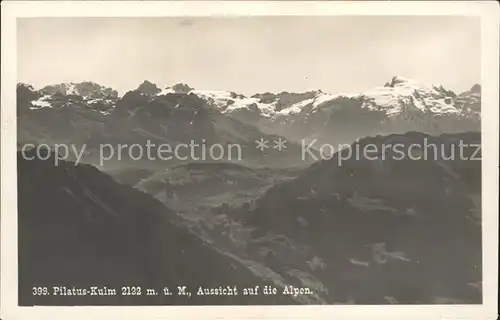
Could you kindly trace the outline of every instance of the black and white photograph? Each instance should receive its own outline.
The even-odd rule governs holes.
[[[363,3],[345,4],[346,13],[325,14],[318,2],[300,2],[278,15],[279,2],[262,2],[253,15],[250,5],[202,4],[166,5],[164,13],[146,4],[115,3],[61,5],[61,13],[19,9],[14,2],[2,6],[9,18],[10,41],[2,35],[2,52],[12,52],[2,60],[2,301],[14,301],[16,309],[33,310],[42,307],[160,307],[166,312],[173,306],[249,307],[254,306],[386,306],[434,306],[474,308],[478,319],[496,318],[498,198],[498,4],[483,2],[448,3],[436,6],[437,14],[412,14],[411,7],[395,1],[376,14],[362,11]],[[40,10],[50,11],[58,5],[38,3]],[[4,66],[14,73],[4,80]],[[288,318],[301,314],[290,309]],[[487,54],[485,41],[494,47]],[[363,4],[377,9],[377,2]],[[415,1],[415,9],[427,6]],[[465,311],[464,319],[475,318]]]

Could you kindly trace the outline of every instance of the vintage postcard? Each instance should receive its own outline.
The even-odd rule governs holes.
[[[475,1],[440,2],[192,1],[9,1],[2,3],[1,208],[1,319],[319,319],[495,319],[497,310],[498,210],[499,6],[497,2]]]

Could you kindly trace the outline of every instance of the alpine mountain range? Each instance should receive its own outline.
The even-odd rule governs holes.
[[[452,148],[461,141],[470,146],[481,143],[481,85],[475,84],[466,92],[456,93],[446,88],[396,76],[372,90],[354,94],[332,94],[317,90],[302,92],[260,93],[249,96],[234,92],[201,90],[182,83],[162,88],[148,80],[121,96],[113,89],[93,82],[63,83],[37,89],[19,82],[17,91],[19,305],[111,305],[157,304],[176,305],[321,304],[480,304],[482,300],[481,189],[481,161],[446,159],[439,152],[429,159],[372,161],[368,159],[349,159],[341,166],[334,160],[300,159],[302,141],[333,144],[381,145],[399,143],[406,146],[426,140]],[[209,144],[239,144],[245,151],[242,161],[158,161],[126,159],[98,163],[99,144],[175,144],[204,139]],[[144,288],[187,287],[193,296],[83,296],[32,295],[32,288],[57,285],[61,287],[120,286],[131,284]],[[70,160],[54,165],[54,154],[28,160],[20,149],[25,145],[87,145],[82,164]],[[217,288],[221,286],[256,287],[278,287],[278,295],[227,295],[196,294],[199,288]],[[286,150],[257,150],[256,140],[287,140]],[[282,294],[292,288],[309,288],[307,294]],[[473,147],[465,147],[465,154],[476,153]]]

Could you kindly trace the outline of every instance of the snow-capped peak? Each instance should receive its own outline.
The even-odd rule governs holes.
[[[169,85],[156,94],[158,96],[164,95],[172,93],[180,93],[187,94],[194,90],[188,85],[184,83],[178,83],[170,87]]]
[[[66,83],[62,83],[51,85],[46,86],[40,90],[42,92],[46,94],[51,94],[49,95],[55,94],[70,95],[77,94],[75,87],[75,84],[70,82],[64,82]]]
[[[401,76],[394,76],[391,80],[384,85],[384,87],[395,87],[412,86],[419,87],[426,86],[426,85],[413,79],[408,78]]]
[[[106,87],[90,81],[80,82],[81,83],[67,82],[46,86],[38,91],[39,97],[31,102],[33,109],[44,108],[58,108],[77,105],[86,106],[99,112],[104,113],[113,108],[118,98],[118,92],[110,87]]]
[[[52,95],[56,94],[65,95],[76,95],[80,96],[85,99],[112,98],[118,98],[118,92],[110,87],[102,86],[94,82],[89,81],[85,81],[80,83],[68,82],[61,83],[59,84],[49,85],[39,90],[43,95]]]
[[[415,108],[425,113],[429,112],[436,114],[456,114],[460,112],[454,105],[454,100],[456,96],[453,92],[445,89],[441,86],[431,85],[427,85],[414,80],[398,76],[391,79],[392,80],[381,87],[376,87],[361,94],[365,100],[364,107],[371,109],[383,110],[389,115],[396,115],[402,112],[405,107],[410,106]]]

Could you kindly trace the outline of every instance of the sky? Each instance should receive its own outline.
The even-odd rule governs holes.
[[[134,89],[145,79],[163,88],[181,82],[201,90],[228,90],[250,95],[259,92],[303,91],[320,89],[325,92],[338,93],[359,93],[383,84],[397,75],[429,84],[439,84],[457,92],[463,92],[480,81],[481,52],[480,23],[478,18],[461,16],[303,16],[257,17],[104,18],[21,18],[17,24],[17,51],[18,81],[31,84],[36,88],[55,83],[90,81],[113,87],[121,94]]]

